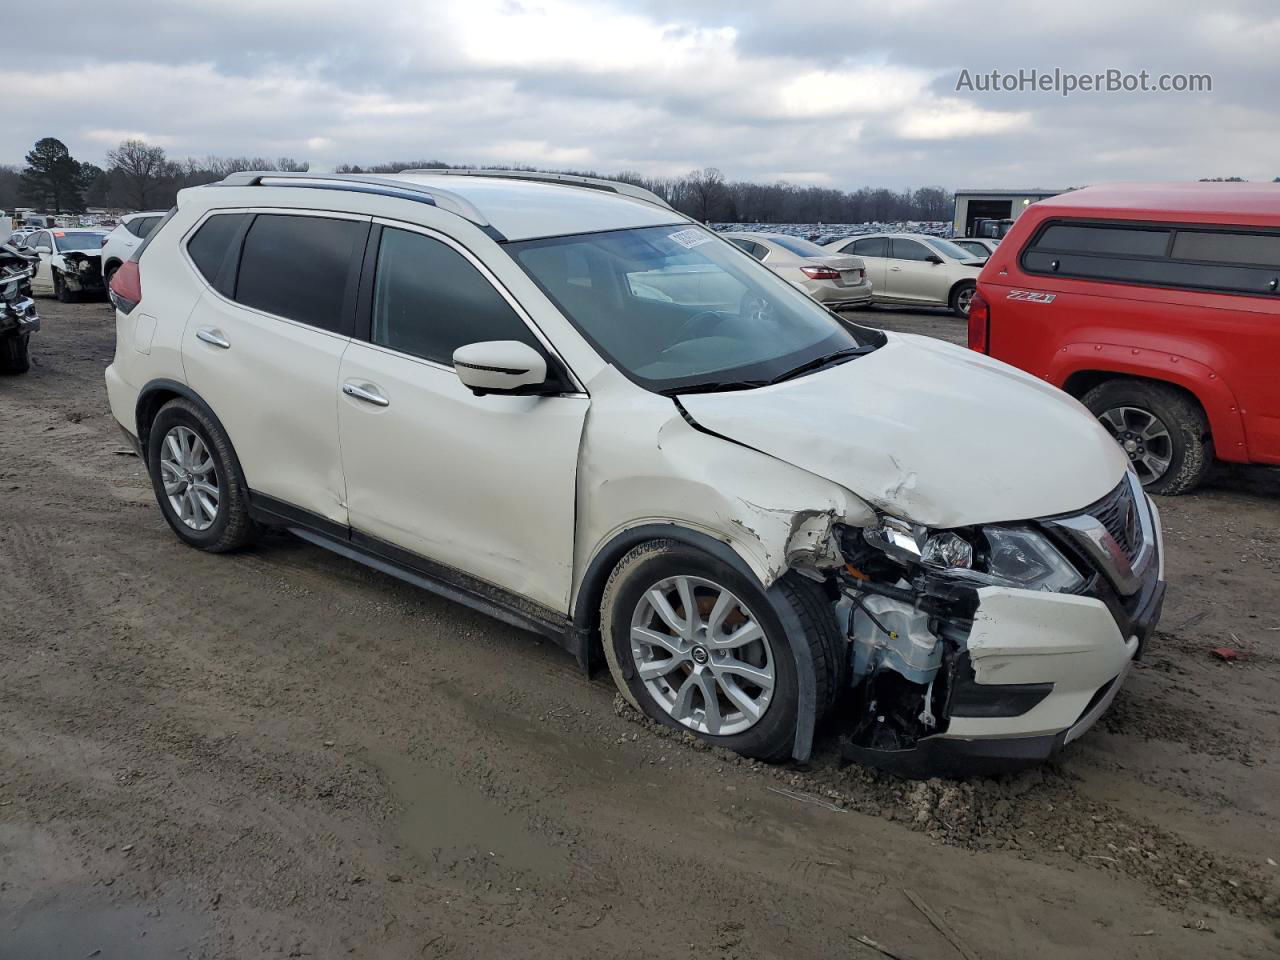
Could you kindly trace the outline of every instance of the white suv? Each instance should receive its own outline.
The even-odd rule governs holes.
[[[815,724],[837,704],[851,753],[869,761],[934,769],[1042,759],[1079,734],[1106,708],[1158,617],[1164,590],[1159,519],[1110,436],[1074,399],[1012,368],[948,344],[845,324],[739,249],[636,188],[595,180],[516,173],[431,171],[379,176],[244,174],[180,193],[177,207],[113,278],[119,341],[106,378],[112,412],[143,455],[166,521],[187,544],[215,552],[246,546],[260,527],[283,528],[321,546],[558,640],[588,669],[602,654],[623,695],[652,718],[756,758],[807,758]]]
[[[165,215],[165,211],[147,211],[124,215],[117,226],[107,234],[102,246],[101,261],[101,269],[104,282],[109,285],[112,277],[121,264],[129,258],[136,247],[142,243]]]

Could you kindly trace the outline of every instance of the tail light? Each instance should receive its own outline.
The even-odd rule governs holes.
[[[131,259],[122,263],[113,274],[109,289],[112,302],[121,313],[128,314],[138,305],[142,296],[138,263]]]
[[[970,303],[968,318],[968,345],[970,349],[985,354],[990,354],[990,306],[980,293],[975,292]]]
[[[800,268],[802,272],[810,279],[817,280],[837,280],[841,277],[839,271],[829,267],[815,266],[805,266]]]

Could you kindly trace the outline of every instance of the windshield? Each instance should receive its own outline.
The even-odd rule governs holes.
[[[967,260],[975,258],[975,254],[946,239],[931,237],[925,238],[927,243],[944,256],[953,259]]]
[[[54,234],[57,249],[61,252],[74,251],[97,251],[101,249],[105,238],[104,234],[89,232],[58,232]]]
[[[508,243],[509,253],[603,356],[639,384],[655,392],[676,393],[693,388],[742,388],[778,377],[835,352],[883,343],[880,332],[843,324],[817,303],[731,244],[698,226],[670,225]]]
[[[791,252],[803,257],[827,257],[832,255],[833,251],[827,250],[803,238],[779,235],[768,235],[767,240]]]

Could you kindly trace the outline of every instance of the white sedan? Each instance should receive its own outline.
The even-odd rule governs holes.
[[[101,254],[107,231],[99,228],[41,229],[25,239],[22,249],[39,257],[39,265],[31,283],[33,293],[56,296],[61,302],[72,302],[82,293],[105,293],[101,267]]]

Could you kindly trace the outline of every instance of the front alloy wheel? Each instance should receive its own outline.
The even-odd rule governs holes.
[[[219,480],[214,459],[202,440],[191,428],[177,424],[164,435],[159,464],[164,491],[175,514],[186,526],[196,531],[206,531],[217,520],[220,498]]]
[[[643,593],[631,617],[630,650],[635,670],[656,703],[680,724],[698,733],[720,736],[739,734],[754,726],[764,715],[771,702],[776,680],[772,651],[763,628],[746,605],[726,587],[701,577],[675,576],[660,580]]]

